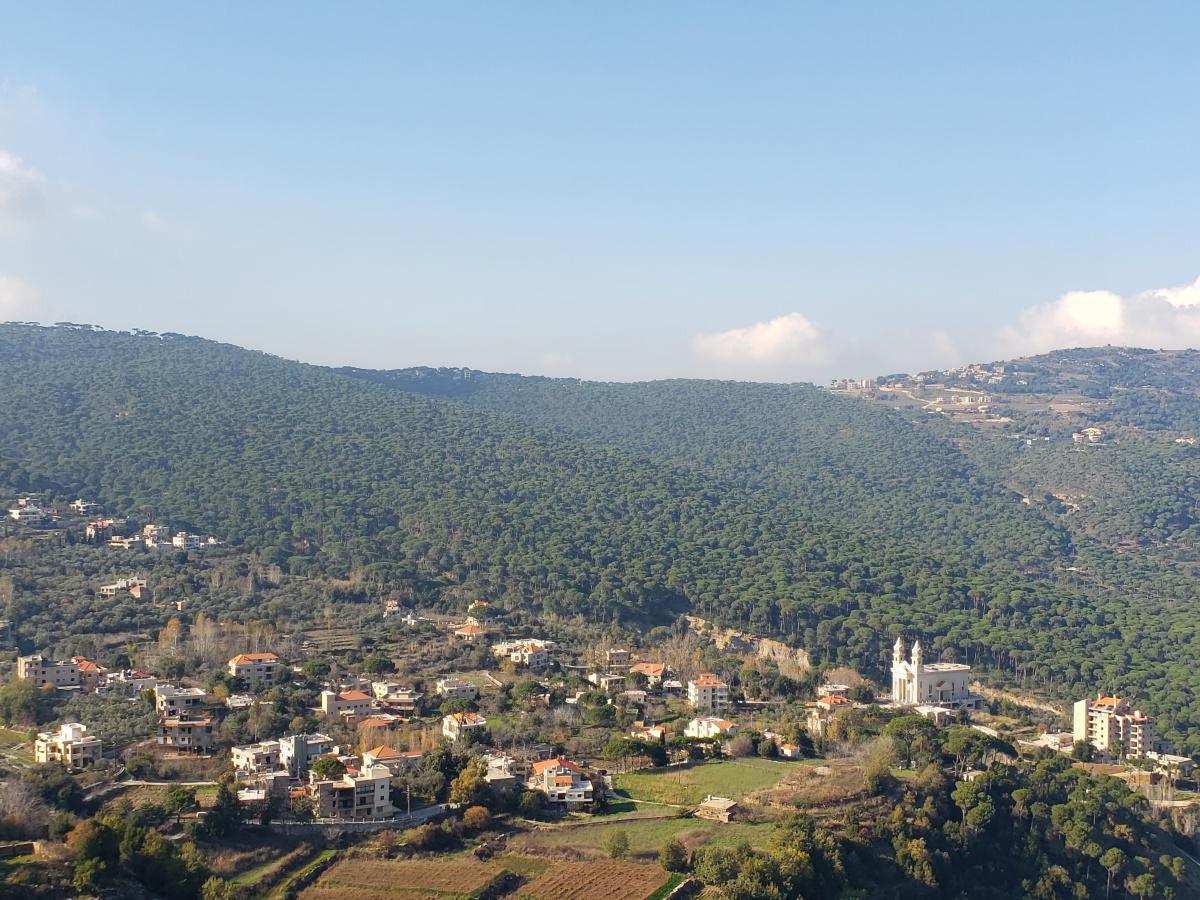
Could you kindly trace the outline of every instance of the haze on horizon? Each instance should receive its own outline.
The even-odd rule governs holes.
[[[110,8],[0,3],[0,317],[193,333],[316,363],[385,368],[438,365],[615,380],[687,376],[793,381],[944,366],[1079,345],[1200,346],[1200,282],[1196,96],[1200,65],[1192,46],[1200,15],[1191,4],[992,9],[948,4],[847,9],[771,3],[746,12],[705,3],[589,8],[534,4],[503,8],[286,5],[171,7],[136,2]]]

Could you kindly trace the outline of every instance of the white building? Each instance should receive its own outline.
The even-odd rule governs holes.
[[[312,761],[321,756],[336,751],[336,745],[330,736],[319,734],[307,734],[291,735],[280,739],[279,764],[294,777],[303,777],[307,772]]]
[[[702,717],[693,719],[688,723],[684,730],[684,735],[689,738],[708,739],[731,736],[737,733],[738,727],[734,722],[714,717]]]
[[[168,683],[159,683],[155,688],[156,711],[161,715],[171,717],[187,714],[197,713],[207,705],[210,699],[206,691],[201,688],[180,688]]]
[[[443,735],[452,741],[457,741],[470,735],[482,732],[486,727],[486,718],[474,712],[454,712],[443,717]]]
[[[174,548],[188,551],[200,549],[203,545],[203,540],[200,535],[193,534],[186,532],[178,532],[172,538],[172,545]]]
[[[687,695],[689,705],[696,709],[717,710],[725,708],[729,705],[729,689],[727,684],[712,673],[703,673],[695,679],[687,682]]]
[[[240,775],[272,772],[280,768],[280,742],[276,740],[269,740],[255,744],[231,748],[231,757],[234,769]]]
[[[44,524],[47,519],[45,512],[40,507],[29,505],[12,508],[8,510],[8,516],[17,523],[33,526]]]
[[[60,726],[57,732],[39,733],[35,743],[35,761],[40,764],[57,762],[69,769],[76,770],[93,765],[102,758],[102,743],[99,738],[89,734],[87,727],[79,723],[68,723]]]
[[[892,703],[899,706],[939,706],[951,708],[979,708],[980,698],[970,692],[971,669],[969,665],[956,663],[924,663],[920,641],[915,642],[912,649],[911,659],[904,659],[904,639],[898,637],[894,647],[892,673]]]
[[[570,760],[562,757],[536,762],[532,767],[532,773],[528,783],[528,788],[544,793],[550,803],[570,809],[584,809],[590,807],[593,801],[594,789],[591,780],[585,777],[579,767]]]
[[[478,697],[478,690],[474,684],[453,676],[446,676],[436,681],[436,689],[438,694],[449,699],[462,699],[472,701]]]
[[[553,646],[553,642],[536,639],[526,639],[524,640],[504,642],[493,646],[493,652],[497,657],[511,661],[514,665],[525,667],[533,671],[544,671],[550,664],[550,650]]]

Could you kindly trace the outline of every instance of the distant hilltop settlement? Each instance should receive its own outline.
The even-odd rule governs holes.
[[[104,542],[116,549],[170,549],[188,551],[196,551],[220,545],[218,538],[170,528],[160,524],[147,524],[135,530],[125,518],[104,517],[102,508],[98,503],[80,498],[68,504],[43,502],[37,495],[28,494],[19,497],[7,511],[7,518],[13,522],[34,529],[56,528],[80,520],[86,520],[84,532],[87,541],[94,543]]]

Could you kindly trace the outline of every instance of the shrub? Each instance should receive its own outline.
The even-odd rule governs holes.
[[[604,843],[605,848],[611,858],[616,859],[623,859],[628,855],[630,847],[628,835],[624,830],[616,829],[606,836]]]
[[[487,808],[477,805],[469,807],[465,810],[462,817],[463,825],[468,829],[474,831],[480,831],[485,829],[490,825],[491,819],[491,815]]]

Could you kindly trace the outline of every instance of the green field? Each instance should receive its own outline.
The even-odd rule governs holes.
[[[727,845],[746,839],[753,845],[758,845],[775,829],[773,824],[718,823],[692,818],[673,818],[669,819],[611,819],[591,825],[579,827],[537,830],[520,836],[511,843],[514,850],[553,849],[563,847],[588,851],[603,852],[607,836],[618,829],[626,832],[634,855],[656,855],[663,844],[670,838],[677,838],[690,848],[704,844]]]
[[[774,785],[795,764],[757,758],[715,761],[688,767],[671,768],[614,775],[614,789],[632,799],[684,806],[700,804],[708,794],[739,799],[751,792]]]

